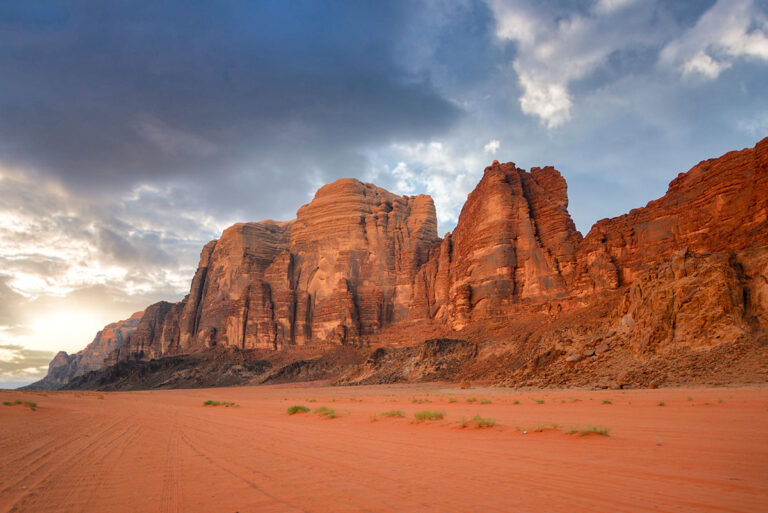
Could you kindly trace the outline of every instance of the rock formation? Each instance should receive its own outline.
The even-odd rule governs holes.
[[[391,324],[409,319],[411,312],[413,277],[428,258],[431,247],[437,240],[434,203],[428,196],[397,196],[378,187],[351,179],[343,179],[321,188],[310,203],[298,211],[296,220],[288,222],[239,223],[225,230],[220,239],[205,246],[188,296],[179,304],[160,303],[149,307],[135,334],[115,355],[116,359],[143,359],[222,346],[243,349],[273,349],[311,344],[352,343]]]
[[[524,374],[551,364],[565,372],[616,347],[634,355],[703,348],[746,340],[768,339],[768,138],[754,147],[705,161],[673,180],[665,196],[620,217],[598,221],[583,239],[569,216],[566,181],[552,166],[523,171],[511,163],[490,165],[463,207],[456,229],[439,240],[433,201],[427,196],[397,196],[370,184],[347,178],[322,187],[292,222],[237,223],[204,247],[188,297],[176,304],[162,302],[149,307],[134,333],[109,356],[108,363],[151,359],[218,348],[276,350],[287,348],[418,342],[418,332],[454,338],[458,335],[474,344],[490,341],[490,326],[517,343],[508,360]],[[53,363],[62,364],[61,354]]]
[[[566,277],[572,276],[576,264],[575,252],[582,239],[567,211],[568,201],[566,183],[558,171],[551,167],[535,168],[529,173],[516,167],[513,163],[501,164],[494,162],[485,172],[483,177],[464,205],[455,231],[446,237],[416,278],[417,303],[424,307],[419,314],[448,323],[453,328],[460,329],[473,322],[506,316],[513,311],[521,301],[542,301],[568,295]]]
[[[64,351],[60,351],[49,364],[48,372],[45,378],[33,384],[29,388],[57,388],[75,378],[91,371],[103,368],[107,359],[112,355],[137,328],[144,312],[140,311],[133,314],[127,319],[106,325],[102,330],[97,333],[93,341],[82,350],[77,353],[70,355]]]

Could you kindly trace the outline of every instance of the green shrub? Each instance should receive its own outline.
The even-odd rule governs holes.
[[[496,425],[495,419],[488,417],[489,418],[484,418],[479,415],[475,415],[472,419],[476,428],[485,428],[492,427]]]
[[[325,416],[327,418],[331,419],[336,418],[336,415],[335,410],[324,406],[314,410],[314,413],[321,416]]]
[[[238,406],[235,402],[220,401],[208,400],[203,403],[204,406],[220,406],[231,407]]]
[[[445,414],[444,412],[432,411],[428,410],[425,410],[414,413],[414,417],[417,422],[421,422],[429,420],[440,420],[444,418]]]
[[[480,398],[480,404],[491,404],[492,402],[491,400],[486,398],[482,398],[481,400]]]
[[[306,413],[310,411],[311,410],[307,407],[302,405],[294,405],[287,409],[286,413],[289,415],[293,415],[299,413]]]
[[[452,397],[450,398],[448,398],[448,402],[451,403],[453,403],[457,402],[457,399]]]
[[[514,400],[513,403],[515,405],[519,405],[520,403],[520,401],[518,400]]]
[[[11,406],[22,405],[29,407],[32,411],[35,411],[37,407],[37,403],[35,402],[24,401],[18,400],[16,400],[12,402],[10,401],[5,401],[4,400],[3,405],[7,406]]]
[[[477,398],[473,397],[471,397],[466,399],[466,402],[471,403],[476,402],[477,400]]]
[[[405,412],[404,412],[400,410],[392,410],[390,411],[384,412],[380,414],[380,416],[387,417],[396,417],[400,418],[405,417]]]
[[[604,400],[603,399],[602,404],[612,404],[612,401],[608,400]]]
[[[656,404],[659,406],[665,406],[665,402],[661,401]]]

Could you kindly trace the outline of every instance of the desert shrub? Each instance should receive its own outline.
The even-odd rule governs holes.
[[[16,401],[5,401],[4,400],[3,405],[7,406],[11,406],[22,405],[29,407],[32,411],[35,411],[37,407],[37,403],[28,401],[15,400]]]
[[[287,409],[286,413],[289,415],[293,415],[299,413],[306,413],[310,411],[311,410],[307,407],[302,405],[294,405]]]
[[[585,436],[590,434],[594,434],[604,436],[610,436],[611,428],[605,427],[589,426],[578,431],[580,436]]]
[[[486,398],[482,398],[481,400],[480,398],[480,404],[491,404],[492,402],[491,400]]]
[[[384,412],[380,414],[380,416],[387,417],[399,417],[397,418],[405,417],[405,412],[404,412],[400,410],[392,410],[390,411]]]
[[[203,403],[204,406],[220,406],[231,407],[238,406],[235,402],[220,401],[208,400]]]
[[[608,400],[604,400],[603,399],[602,404],[610,404],[608,405],[612,404],[612,401]]]
[[[335,410],[324,406],[314,410],[314,413],[321,416],[325,416],[327,418],[331,419],[336,418],[336,415]]]
[[[484,418],[479,415],[475,415],[472,420],[476,428],[485,428],[492,427],[496,425],[495,419],[488,417]]]
[[[449,403],[453,403],[457,402],[457,399],[453,397],[449,398],[448,397],[448,401]]]
[[[416,421],[421,422],[430,420],[440,420],[444,418],[445,414],[444,412],[425,410],[417,412],[413,414]]]
[[[471,397],[466,399],[466,402],[471,403],[476,402],[477,400],[477,398],[473,397]]]

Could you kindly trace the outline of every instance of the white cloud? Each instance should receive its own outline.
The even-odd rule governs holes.
[[[484,147],[484,151],[489,154],[493,155],[497,152],[500,147],[500,141],[496,139],[491,139]]]
[[[685,75],[697,73],[713,79],[717,77],[722,70],[730,66],[730,64],[718,62],[714,60],[706,53],[702,50],[700,51],[686,62],[682,65],[682,70]]]
[[[391,160],[398,163],[393,166],[383,163],[372,156],[375,165],[367,179],[377,180],[388,175],[394,178],[393,192],[400,194],[427,193],[434,199],[440,230],[451,230],[457,221],[459,213],[468,195],[480,179],[482,171],[488,163],[486,153],[478,151],[466,151],[438,141],[428,143],[404,144],[395,144],[390,147]],[[497,141],[492,140],[483,148],[487,150],[496,146]]]
[[[613,52],[630,46],[654,41],[656,35],[642,23],[653,16],[653,5],[641,3],[631,16],[623,16],[623,10],[636,2],[629,0],[606,0],[598,2],[592,11],[586,14],[571,13],[567,16],[543,10],[536,2],[508,2],[501,0],[488,0],[496,20],[496,35],[501,41],[515,41],[517,52],[512,64],[523,92],[519,99],[523,113],[537,117],[550,129],[560,126],[571,119],[574,100],[569,88],[570,83],[586,77],[606,61],[607,57]]]
[[[0,309],[0,341],[32,349],[79,351],[106,323],[125,317],[159,299],[173,300],[187,291],[202,245],[223,228],[203,212],[179,208],[173,204],[174,192],[160,188],[138,187],[119,196],[96,200],[86,200],[52,180],[44,178],[32,171],[12,168],[0,164]]]
[[[594,7],[595,12],[600,13],[609,13],[623,9],[635,3],[637,0],[598,0]]]
[[[694,27],[666,45],[660,54],[660,64],[677,69],[683,76],[697,76],[708,79],[716,79],[722,71],[731,67],[737,59],[751,59],[759,61],[768,61],[768,20],[765,14],[759,10],[751,0],[720,0],[701,16]]]
[[[392,169],[391,173],[396,177],[397,181],[395,187],[397,192],[401,194],[412,194],[415,190],[415,185],[414,183],[416,176],[412,170],[408,166],[405,162],[400,162]]]

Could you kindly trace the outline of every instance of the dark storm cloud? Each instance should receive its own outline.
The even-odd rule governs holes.
[[[0,160],[41,169],[81,188],[102,188],[183,176],[208,175],[213,181],[244,169],[266,176],[284,171],[299,171],[314,159],[341,155],[356,147],[395,139],[429,137],[454,122],[459,110],[434,92],[428,77],[407,72],[398,63],[396,40],[406,31],[407,15],[419,7],[395,2],[77,2],[25,2],[0,5]]]

